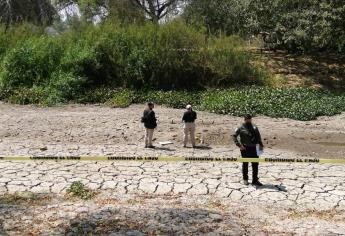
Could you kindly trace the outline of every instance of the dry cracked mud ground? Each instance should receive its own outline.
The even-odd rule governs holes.
[[[225,163],[106,162],[84,161],[55,162],[51,161],[0,161],[0,235],[345,235],[345,169],[344,165],[312,164],[260,164],[260,174],[264,187],[245,186],[241,184],[241,164]],[[181,149],[181,110],[158,107],[159,127],[156,133],[157,141],[173,141],[173,145],[150,150],[142,149],[143,129],[139,121],[143,106],[137,105],[124,109],[114,109],[98,106],[69,105],[61,107],[45,108],[0,104],[0,156],[34,155],[39,156],[65,155],[168,156],[180,155],[189,157],[222,156],[238,156],[238,151],[230,140],[230,135],[242,118],[199,112],[198,139],[203,149]],[[266,157],[300,157],[343,158],[345,151],[345,114],[332,117],[323,117],[315,121],[306,122],[260,117],[255,119],[266,141]],[[82,200],[68,195],[66,191],[74,181],[80,181],[95,194],[90,200]]]

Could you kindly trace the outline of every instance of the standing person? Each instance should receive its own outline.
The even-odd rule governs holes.
[[[147,105],[147,108],[144,110],[142,120],[142,124],[143,122],[146,130],[145,137],[145,148],[154,148],[152,142],[154,130],[157,126],[157,120],[155,116],[155,112],[153,111],[154,107],[154,103],[153,102],[149,102]]]
[[[186,147],[188,140],[188,135],[190,135],[193,148],[196,148],[195,137],[195,121],[197,118],[197,113],[194,111],[193,110],[191,105],[187,105],[186,107],[186,111],[183,116],[182,119],[182,120],[184,123],[184,138],[183,143],[184,141],[184,146],[182,147]]]
[[[262,142],[260,133],[257,127],[252,124],[252,116],[248,114],[244,118],[244,123],[234,131],[236,132],[233,135],[233,139],[236,145],[240,148],[242,158],[258,158],[256,147],[258,144],[261,151],[264,147]],[[258,169],[259,163],[252,163],[252,184],[258,186],[262,186],[262,183],[259,182],[258,173]],[[248,163],[243,163],[242,169],[243,179],[245,185],[249,185],[248,178]],[[238,140],[238,136],[240,136],[240,141]]]

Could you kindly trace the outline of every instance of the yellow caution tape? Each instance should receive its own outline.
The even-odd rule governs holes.
[[[174,157],[170,156],[148,157],[127,157],[105,156],[30,156],[8,156],[4,157],[0,157],[0,161],[26,161],[30,160],[43,161],[141,161],[145,162],[150,161],[173,162],[224,162],[241,163],[245,162],[262,163],[292,163],[325,164],[345,164],[345,159],[329,159],[307,158],[247,158],[225,157]]]

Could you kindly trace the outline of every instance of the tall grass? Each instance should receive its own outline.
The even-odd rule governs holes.
[[[47,96],[51,103],[72,100],[87,91],[100,87],[121,87],[135,89],[141,88],[168,89],[196,89],[214,87],[226,87],[236,84],[263,84],[265,77],[249,64],[250,57],[245,51],[241,39],[237,37],[208,37],[203,33],[187,25],[182,21],[177,20],[162,26],[152,24],[140,25],[120,25],[105,23],[101,26],[83,25],[80,29],[67,31],[56,36],[49,36],[41,29],[28,26],[22,26],[5,33],[1,30],[0,41],[0,58],[1,62],[0,77],[0,96],[8,97],[25,89],[33,91],[40,91]]]

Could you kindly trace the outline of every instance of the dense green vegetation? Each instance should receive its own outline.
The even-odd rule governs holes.
[[[188,104],[193,104],[196,109],[221,114],[228,114],[236,116],[242,116],[248,113],[255,115],[263,115],[278,118],[288,118],[305,121],[315,119],[320,116],[331,116],[339,113],[345,111],[345,93],[340,93],[321,91],[304,88],[283,88],[244,87],[221,90],[187,91],[183,90],[166,91],[160,90],[140,90],[122,89],[100,88],[80,94],[71,101],[79,103],[103,103],[112,107],[126,107],[132,104],[138,103],[142,104],[146,102],[151,101],[168,107],[182,109]],[[47,101],[47,96],[37,89],[24,89],[4,100],[11,102],[22,104],[40,104],[46,105]]]
[[[105,102],[115,107],[124,107],[134,103],[144,103],[148,101],[152,101],[169,107],[183,109],[187,103],[193,104],[197,109],[220,114],[228,114],[238,116],[242,116],[249,113],[255,115],[264,115],[277,118],[288,118],[305,121],[314,119],[320,116],[331,116],[339,113],[345,110],[345,93],[339,94],[311,89],[297,88],[285,88],[283,89],[277,88],[247,87],[222,90],[192,91],[145,91],[119,90],[110,92],[108,89],[101,92],[109,95],[101,95],[99,102]],[[79,102],[85,102],[82,98]],[[107,101],[103,100],[106,97]]]
[[[296,88],[286,88],[282,89],[278,88],[247,87],[222,90],[192,91],[145,91],[119,90],[115,91],[103,90],[99,91],[100,99],[94,98],[98,102],[105,102],[109,105],[116,107],[124,107],[134,103],[144,103],[148,101],[152,101],[169,107],[183,109],[187,103],[193,104],[197,109],[220,114],[228,114],[238,116],[242,116],[249,113],[255,115],[264,115],[277,118],[288,118],[305,121],[314,119],[320,116],[331,116],[339,113],[345,110],[345,93],[341,94],[310,89]],[[87,102],[82,99],[78,102]]]
[[[0,38],[0,58],[1,62],[0,77],[0,96],[11,99],[13,95],[25,92],[28,97],[32,96],[34,101],[39,94],[45,94],[47,103],[51,104],[69,101],[88,90],[103,86],[110,87],[141,88],[180,89],[194,89],[218,87],[226,87],[237,84],[263,84],[268,83],[268,76],[250,64],[250,56],[244,51],[242,39],[235,37],[209,37],[180,21],[175,21],[163,26],[148,23],[144,25],[127,25],[105,24],[98,27],[86,25],[82,26],[77,30],[69,31],[56,36],[48,36],[38,31],[34,34],[27,33],[29,26],[19,28],[11,30],[4,36]]]
[[[8,1],[0,0],[0,99],[12,103],[50,105],[72,102],[87,103],[102,103],[116,107],[125,107],[133,103],[141,103],[151,100],[170,107],[181,108],[188,103],[194,104],[198,109],[222,114],[241,115],[249,113],[303,120],[310,120],[322,115],[333,115],[345,110],[345,94],[307,89],[283,88],[269,88],[276,83],[271,75],[257,65],[246,47],[246,40],[261,37],[267,47],[274,49],[285,49],[291,52],[330,52],[340,54],[345,52],[345,4],[340,0],[308,0],[304,1],[290,0],[164,0],[129,0],[58,0],[54,1],[42,0],[31,0],[24,4],[19,4],[19,0]],[[77,7],[81,16],[68,16],[64,22],[58,16],[58,12],[67,7]],[[100,21],[95,25],[95,17]]]
[[[18,0],[0,0],[0,22],[7,27],[23,22],[29,22],[39,25],[51,25],[58,22],[58,12],[67,8],[78,6],[81,20],[90,23],[96,16],[104,21],[118,21],[130,23],[136,23],[148,21],[158,23],[167,17],[171,19],[182,13],[182,18],[186,19],[188,23],[199,27],[212,34],[240,35],[247,38],[262,36],[266,46],[272,48],[282,48],[294,52],[332,51],[338,53],[345,53],[345,5],[343,0],[218,0],[100,0],[28,0],[24,1]]]
[[[292,52],[309,52],[330,51],[338,53],[345,53],[345,5],[343,0],[240,0],[191,0],[183,16],[191,23],[198,25],[206,25],[207,29],[212,33],[224,33],[229,35],[238,34],[247,37],[262,35],[267,47],[275,49],[277,48],[286,49]]]

